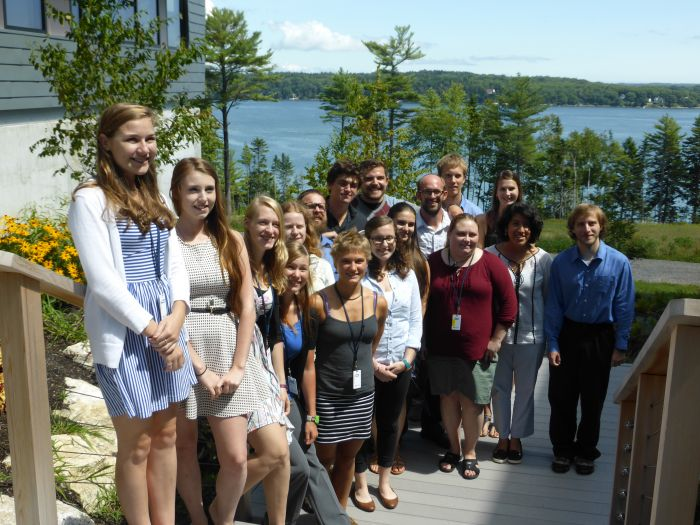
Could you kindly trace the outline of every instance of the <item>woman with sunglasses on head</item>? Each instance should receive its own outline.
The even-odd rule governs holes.
[[[131,104],[115,104],[104,110],[97,125],[97,153],[95,178],[79,186],[74,192],[68,215],[68,222],[88,282],[85,300],[85,324],[95,365],[95,373],[117,436],[116,487],[123,514],[129,523],[175,523],[176,440],[177,403],[186,399],[196,379],[186,347],[186,334],[182,328],[189,306],[189,284],[179,244],[172,230],[176,220],[158,189],[156,171],[156,114],[147,107]]]
[[[500,433],[498,444],[491,455],[495,463],[521,463],[523,455],[521,439],[534,433],[534,388],[545,351],[544,324],[544,302],[552,259],[550,255],[535,245],[543,228],[542,219],[534,208],[522,202],[517,202],[506,208],[498,223],[498,234],[502,241],[486,249],[490,253],[495,254],[508,270],[514,287],[518,302],[518,312],[514,323],[507,333],[499,355],[499,361],[494,380],[493,395],[493,406],[496,425]],[[511,400],[514,383],[515,393],[511,413]]]
[[[362,283],[371,253],[368,240],[353,228],[338,235],[332,250],[338,275],[338,282],[314,294],[311,303],[312,316],[319,320],[316,342],[316,374],[317,382],[316,407],[319,420],[316,447],[318,457],[329,472],[332,484],[341,507],[346,508],[355,465],[355,457],[364,441],[370,437],[374,397],[374,377],[373,356],[382,334],[387,312],[387,303],[381,295],[366,288]]]
[[[174,167],[171,183],[171,196],[179,217],[176,228],[191,286],[191,309],[186,321],[190,343],[190,353],[198,381],[178,416],[178,491],[186,506],[193,525],[208,524],[203,504],[200,469],[197,453],[198,417],[207,417],[214,439],[220,468],[216,480],[216,497],[209,507],[209,513],[216,523],[232,523],[238,502],[243,490],[246,477],[247,448],[246,444],[248,417],[267,398],[262,368],[250,344],[259,344],[259,337],[254,337],[255,315],[251,274],[248,268],[248,256],[242,236],[231,229],[223,206],[217,173],[207,161],[197,158],[185,158]]]
[[[310,312],[310,293],[309,286],[310,258],[307,249],[299,242],[287,241],[288,260],[285,269],[287,284],[285,291],[280,297],[280,316],[282,323],[282,336],[284,344],[285,368],[288,390],[291,406],[289,417],[294,426],[293,439],[290,449],[292,472],[303,471],[303,476],[296,477],[309,483],[291,484],[287,506],[287,523],[296,523],[305,494],[317,521],[322,525],[349,524],[349,520],[344,510],[340,507],[328,474],[316,455],[314,443],[317,437],[316,388],[315,354],[314,350],[317,324]]]
[[[329,286],[335,282],[333,270],[329,262],[322,258],[318,235],[312,221],[310,213],[306,207],[298,202],[289,201],[282,204],[286,234],[288,240],[297,241],[303,244],[309,253],[310,257],[310,278],[309,287],[311,293]]]
[[[420,347],[422,332],[422,310],[418,282],[403,255],[396,247],[397,231],[392,219],[386,215],[370,219],[366,224],[365,233],[370,242],[372,253],[368,274],[365,281],[371,289],[385,297],[388,307],[388,313],[384,326],[384,331],[374,356],[376,444],[379,480],[378,493],[380,501],[385,508],[394,509],[400,500],[390,485],[390,475],[400,434],[399,418],[404,406],[411,377],[410,372]],[[356,506],[365,511],[374,511],[374,503],[369,494],[365,472],[368,466],[367,447],[363,447],[356,459],[354,501]]]
[[[476,447],[482,425],[482,406],[489,401],[499,351],[507,330],[515,319],[517,312],[517,300],[507,271],[495,256],[479,248],[479,229],[474,216],[463,214],[456,217],[449,226],[446,248],[430,255],[431,289],[425,321],[426,345],[428,352],[430,384],[432,392],[439,395],[443,423],[450,442],[450,450],[439,460],[439,469],[444,472],[452,472],[457,468],[464,479],[472,480],[478,478],[480,471],[476,454]],[[464,443],[460,447],[459,426],[464,429]]]

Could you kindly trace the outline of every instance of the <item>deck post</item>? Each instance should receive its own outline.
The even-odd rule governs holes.
[[[40,285],[39,281],[21,274],[0,272],[0,346],[2,350],[4,375],[6,388],[8,429],[11,455],[11,464],[16,516],[16,522],[22,524],[53,525],[57,523],[56,497],[50,434],[50,423]]]
[[[677,325],[671,335],[668,369],[658,457],[651,514],[651,525],[693,523],[700,468],[700,450],[697,445],[697,438],[700,433],[700,420],[697,416],[698,404],[700,397],[700,382],[697,375],[700,370],[700,349],[697,344],[700,339],[700,326]]]

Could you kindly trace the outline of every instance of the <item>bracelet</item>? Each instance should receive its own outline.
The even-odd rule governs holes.
[[[280,383],[280,388],[283,389],[287,390],[288,392],[288,386],[285,382],[285,384]]]
[[[306,422],[312,422],[316,424],[317,425],[319,424],[320,418],[318,415],[310,416],[312,415],[307,415],[306,418]]]
[[[410,362],[405,358],[403,358],[402,361],[405,366],[407,371],[411,370],[412,366],[412,363],[408,363]]]
[[[197,377],[201,377],[208,369],[208,367],[205,363],[205,367],[199,374],[195,372],[195,376]]]

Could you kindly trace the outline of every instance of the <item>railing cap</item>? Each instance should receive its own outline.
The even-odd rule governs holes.
[[[60,275],[37,264],[31,262],[13,253],[4,251],[0,251],[0,273],[17,274],[33,279],[39,282],[41,292],[53,296],[76,306],[82,307],[85,291],[85,286],[79,283],[74,282],[70,278]]]

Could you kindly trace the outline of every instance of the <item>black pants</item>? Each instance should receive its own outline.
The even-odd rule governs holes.
[[[615,342],[614,327],[609,324],[584,324],[565,319],[559,338],[561,363],[558,367],[550,366],[549,390],[548,394],[551,410],[549,433],[555,456],[563,456],[573,459],[576,455],[589,460],[594,460],[601,456],[597,448],[600,431],[600,419],[607,391],[612,358]],[[580,399],[581,406],[581,419],[577,426],[577,407]]]
[[[429,365],[427,359],[416,359],[417,367],[416,373],[417,377],[417,382],[423,397],[421,413],[421,429],[424,433],[440,436],[443,432],[441,421],[440,395],[432,395],[431,391],[428,370]]]
[[[411,376],[410,372],[403,372],[394,380],[387,382],[381,382],[375,378],[375,416],[377,432],[376,452],[379,466],[384,467],[392,467],[396,451],[397,442],[400,431],[398,420],[406,400],[406,396],[410,383]],[[355,472],[360,473],[366,471],[372,449],[371,438],[366,440],[356,457]]]

